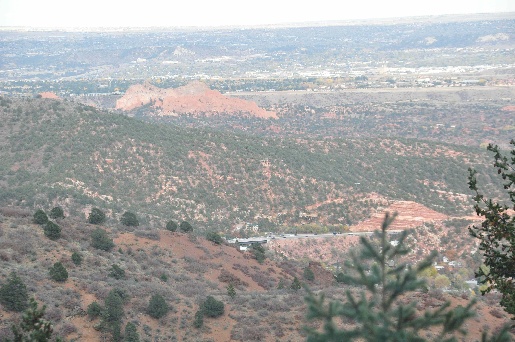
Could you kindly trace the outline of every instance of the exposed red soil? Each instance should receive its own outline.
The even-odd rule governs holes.
[[[389,212],[392,213],[397,212],[398,214],[395,220],[389,228],[393,230],[403,230],[417,227],[427,222],[439,221],[447,219],[448,216],[437,212],[418,203],[410,201],[396,201],[383,211],[372,214],[371,218],[350,227],[350,231],[373,231],[380,228],[385,216],[385,212]]]
[[[40,98],[53,99],[60,100],[61,98],[54,93],[52,92],[43,92],[39,94],[42,97]]]
[[[156,87],[148,83],[133,85],[126,92],[124,96],[117,100],[115,108],[127,111],[146,105],[150,104],[156,109],[160,111],[158,115],[202,114],[207,116],[223,114],[228,115],[245,115],[263,118],[277,118],[276,113],[258,107],[256,103],[236,98],[230,98],[223,95],[220,92],[212,90],[205,84],[198,81],[194,81],[183,87],[164,89]]]

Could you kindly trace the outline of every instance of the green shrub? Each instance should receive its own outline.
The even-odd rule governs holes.
[[[139,342],[140,340],[139,334],[138,333],[137,328],[135,324],[131,322],[128,322],[126,325],[125,329],[124,338],[124,342]]]
[[[222,238],[218,233],[211,231],[206,234],[206,239],[216,244],[222,244],[224,240]]]
[[[68,278],[68,273],[66,269],[62,263],[61,262],[57,262],[49,269],[49,274],[52,280],[59,282],[65,282]]]
[[[87,313],[90,319],[92,320],[100,316],[101,315],[103,310],[101,306],[96,302],[92,302],[92,303],[88,305],[87,309]]]
[[[62,208],[60,207],[54,207],[50,212],[49,216],[53,219],[64,218],[64,212]]]
[[[202,305],[202,310],[203,314],[209,317],[218,317],[224,314],[224,303],[215,299],[214,297],[210,296],[208,296]]]
[[[179,229],[183,232],[192,232],[193,230],[193,228],[191,224],[186,221],[182,221],[180,224]]]
[[[33,222],[40,225],[46,224],[48,221],[49,220],[47,215],[46,214],[42,209],[39,209],[34,213],[33,218]]]
[[[294,277],[294,278],[290,286],[290,290],[291,289],[295,291],[297,291],[302,288],[302,286],[300,282],[297,277]]]
[[[17,275],[13,270],[10,275],[6,282],[0,286],[0,302],[5,310],[10,311],[20,312],[28,308],[28,295],[26,286],[21,279]]]
[[[92,208],[92,209],[88,217],[88,223],[93,224],[101,224],[105,222],[106,218],[105,213],[99,209],[97,208]]]
[[[177,231],[178,227],[177,223],[171,220],[169,221],[168,221],[166,225],[166,229],[172,232],[173,232]]]
[[[135,214],[131,212],[127,211],[121,216],[120,221],[121,223],[126,226],[139,226],[139,222]]]
[[[157,294],[156,294],[151,297],[147,310],[147,313],[152,317],[158,319],[165,316],[168,312],[169,308],[165,300],[161,295]]]
[[[346,279],[343,272],[339,272],[336,276],[335,278],[338,283],[345,283],[345,279]]]
[[[255,259],[261,264],[262,263],[263,263],[266,257],[265,254],[265,250],[262,244],[258,243],[254,243],[253,245],[252,243],[250,250]]]
[[[315,278],[314,272],[308,267],[306,267],[305,269],[304,267],[303,278],[308,281],[313,281]]]
[[[60,238],[61,236],[61,230],[60,226],[55,223],[51,221],[49,221],[45,224],[44,228],[44,232],[45,236],[52,240],[56,240]]]
[[[202,311],[200,310],[199,310],[195,313],[195,317],[194,321],[193,326],[198,329],[202,327],[203,325],[203,317],[204,315]]]
[[[110,271],[109,276],[119,280],[125,278],[125,271],[117,265],[115,264],[113,264]]]
[[[78,252],[73,252],[71,256],[72,261],[76,266],[81,265],[83,258]]]
[[[105,230],[98,228],[91,233],[91,237],[92,241],[91,243],[92,247],[102,250],[106,251],[110,251],[115,245],[112,239],[110,238]]]
[[[236,292],[234,287],[232,283],[228,285],[227,290],[227,294],[232,298],[234,298],[236,296]]]

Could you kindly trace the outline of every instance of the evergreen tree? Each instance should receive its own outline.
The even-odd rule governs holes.
[[[120,323],[124,314],[123,305],[123,299],[118,290],[113,288],[109,293],[105,300],[104,307],[102,314],[102,321],[104,327],[111,331],[112,327]]]
[[[203,314],[209,317],[218,317],[224,314],[224,306],[223,302],[217,300],[213,297],[212,296],[208,296],[202,305],[202,310]]]
[[[476,193],[474,199],[475,203],[474,208],[477,214],[485,219],[480,226],[474,226],[469,229],[472,236],[480,240],[479,249],[483,251],[485,267],[479,268],[476,274],[486,286],[480,291],[484,294],[496,289],[502,294],[501,304],[508,313],[515,315],[515,281],[513,276],[515,272],[515,228],[515,215],[512,211],[515,207],[515,140],[511,140],[510,144],[514,147],[510,152],[509,158],[501,154],[498,146],[488,145],[487,150],[494,153],[494,165],[500,177],[505,181],[504,188],[506,192],[504,201],[495,201],[491,199],[486,199],[484,195],[479,192],[475,170],[469,169],[469,188]]]
[[[253,245],[252,243],[250,250],[255,259],[261,264],[263,263],[266,257],[265,254],[265,250],[262,244],[260,243],[254,243]]]
[[[218,245],[223,243],[223,239],[222,238],[218,233],[211,231],[206,234],[206,239]]]
[[[158,319],[165,316],[168,312],[169,308],[165,300],[162,296],[158,294],[154,294],[151,298],[147,309],[147,313],[152,317]]]
[[[126,226],[139,226],[139,222],[136,215],[134,213],[127,211],[121,216],[120,221],[121,223]]]
[[[140,340],[139,334],[138,333],[137,328],[135,324],[131,322],[128,322],[126,325],[125,329],[124,338],[124,342],[139,342]]]
[[[203,326],[203,319],[204,315],[202,310],[198,310],[195,314],[194,324],[193,324],[195,328],[199,329],[200,328]]]
[[[83,258],[82,258],[81,254],[75,251],[75,252],[72,253],[71,258],[73,263],[77,266],[81,265],[82,261]]]
[[[50,212],[49,216],[53,219],[64,218],[64,212],[62,208],[60,207],[54,207]]]
[[[338,284],[339,283],[344,283],[345,281],[345,277],[343,272],[339,272],[336,276],[335,278]]]
[[[100,316],[101,315],[103,310],[101,306],[96,302],[92,302],[92,303],[88,305],[87,309],[87,313],[90,319],[92,320]]]
[[[22,314],[22,321],[19,326],[13,326],[12,329],[14,336],[14,342],[45,342],[50,341],[53,331],[52,323],[43,319],[46,307],[45,305],[40,309],[38,309],[38,303],[31,297],[27,310]],[[60,341],[59,337],[56,341]]]
[[[315,278],[314,272],[308,267],[306,267],[305,269],[304,267],[303,278],[308,281],[313,281]]]
[[[111,324],[110,328],[112,336],[111,342],[118,342],[122,341],[121,328],[121,321],[116,321]]]
[[[308,306],[308,319],[322,319],[324,323],[322,332],[309,328],[308,342],[345,341],[427,341],[424,337],[428,331],[440,331],[433,341],[458,341],[453,334],[465,334],[463,327],[466,319],[475,315],[472,310],[473,302],[464,307],[449,309],[449,302],[434,311],[426,311],[423,315],[417,314],[416,302],[405,304],[400,299],[410,292],[424,287],[424,280],[418,278],[418,273],[432,265],[435,254],[431,255],[414,268],[398,259],[410,253],[405,243],[407,232],[402,233],[396,246],[390,244],[386,230],[396,216],[390,217],[387,213],[381,229],[378,233],[379,245],[375,246],[366,237],[361,237],[362,250],[358,253],[351,253],[351,261],[346,263],[347,267],[355,271],[354,275],[344,274],[346,284],[362,285],[368,293],[362,291],[358,296],[350,289],[346,291],[347,302],[334,301],[325,306],[323,293],[319,298],[309,291],[306,299]],[[506,328],[491,341],[510,341]],[[356,322],[350,327],[337,326],[336,318]],[[390,260],[399,261],[393,268],[388,266]],[[484,334],[483,341],[487,340]]]
[[[300,282],[297,277],[294,277],[294,278],[290,286],[290,289],[297,291],[302,288],[302,284]]]
[[[169,221],[168,221],[166,225],[166,229],[172,232],[173,232],[177,231],[178,227],[177,223],[171,220]]]
[[[61,262],[57,262],[49,269],[49,274],[52,280],[59,282],[65,282],[68,278],[68,273],[66,269],[62,263]]]
[[[91,233],[92,242],[91,243],[92,247],[106,251],[110,251],[115,245],[112,239],[110,238],[105,230],[98,228]]]
[[[33,218],[33,222],[40,225],[46,224],[48,221],[48,217],[45,212],[41,209],[39,209],[34,213]]]
[[[125,271],[117,265],[115,264],[113,264],[110,271],[109,276],[119,280],[125,278]]]
[[[24,310],[28,307],[28,295],[26,286],[20,278],[16,274],[13,270],[6,282],[0,286],[0,302],[6,311],[11,311],[20,312]]]
[[[188,232],[192,232],[193,230],[193,226],[192,228],[191,224],[186,221],[182,221],[180,224],[179,229],[183,232],[187,233]]]
[[[44,232],[45,236],[52,240],[56,240],[60,238],[61,236],[61,230],[60,226],[55,223],[51,221],[49,221],[45,224],[44,228]]]
[[[99,209],[97,208],[92,208],[92,209],[88,217],[88,223],[93,224],[101,224],[105,222],[106,218],[105,213]]]
[[[227,294],[232,298],[234,298],[236,296],[236,292],[234,287],[232,283],[230,283],[227,288]]]

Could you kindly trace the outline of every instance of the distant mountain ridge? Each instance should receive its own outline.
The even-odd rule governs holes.
[[[219,92],[211,89],[205,84],[199,81],[195,81],[181,87],[165,89],[157,87],[147,82],[143,84],[132,85],[121,98],[117,100],[115,108],[127,111],[146,105],[150,105],[159,112],[157,113],[164,116],[171,115],[192,114],[212,116],[210,115],[234,115],[249,116],[267,119],[272,118],[276,120],[277,116],[275,112],[268,111],[257,106],[256,103],[236,98],[230,98],[223,95]]]

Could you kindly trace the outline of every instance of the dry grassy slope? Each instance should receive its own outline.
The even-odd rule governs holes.
[[[101,304],[109,291],[115,287],[123,289],[129,294],[130,300],[125,306],[125,321],[138,321],[141,337],[159,337],[164,340],[205,340],[227,341],[234,337],[241,336],[243,330],[249,323],[254,327],[251,334],[269,340],[281,337],[298,340],[303,314],[302,294],[275,290],[280,279],[291,282],[292,274],[300,276],[301,271],[291,267],[285,270],[271,260],[261,264],[232,246],[216,245],[202,238],[184,234],[165,231],[151,231],[140,228],[128,233],[121,226],[104,227],[114,239],[116,246],[111,252],[105,252],[91,248],[89,236],[96,226],[68,218],[57,221],[63,230],[61,239],[54,241],[46,239],[41,227],[32,223],[30,217],[0,217],[0,282],[4,281],[12,270],[16,271],[26,284],[32,296],[48,306],[47,315],[56,325],[56,330],[67,338],[78,338],[83,341],[100,340],[103,336],[92,327],[97,323],[80,314],[95,300]],[[226,312],[223,317],[215,319],[205,319],[205,326],[201,331],[192,327],[193,318],[200,302],[208,295],[212,295],[226,303]],[[145,312],[150,296],[155,293],[162,294],[173,309],[166,317],[159,320],[152,319]],[[48,278],[48,267],[61,260],[69,272],[69,279],[64,283],[56,283]],[[0,339],[8,335],[11,319],[16,316],[1,310]],[[114,263],[125,269],[127,279],[117,280],[108,276],[109,270]],[[227,280],[236,282],[237,298],[231,299],[227,294]],[[75,266],[71,260],[71,254],[76,250],[85,258],[81,266]],[[163,274],[167,277],[167,282],[161,279]]]
[[[57,221],[63,229],[61,239],[53,242],[45,238],[40,226],[31,223],[31,216],[13,217],[0,216],[0,282],[4,281],[12,269],[25,281],[31,295],[47,305],[47,318],[55,322],[57,332],[68,339],[77,338],[81,341],[100,341],[104,336],[93,328],[97,321],[92,322],[83,314],[88,304],[94,301],[101,303],[112,288],[121,288],[127,292],[130,299],[124,307],[124,322],[132,321],[137,322],[140,335],[148,340],[185,341],[300,341],[305,339],[301,328],[306,325],[303,293],[276,289],[280,278],[289,283],[294,275],[301,277],[300,264],[291,261],[278,263],[267,261],[262,265],[230,246],[217,246],[202,238],[184,234],[138,228],[131,232],[120,226],[104,227],[114,239],[116,246],[110,253],[90,248],[90,233],[97,227],[69,218]],[[498,298],[479,303],[480,316],[467,324],[470,334],[476,338],[483,329],[496,329],[507,318],[495,303]],[[198,331],[191,326],[200,302],[208,295],[212,295],[226,303],[225,315],[216,319],[205,319],[205,327]],[[159,320],[152,319],[146,313],[149,297],[155,293],[162,294],[173,309],[167,316]],[[329,298],[343,298],[344,289],[327,283],[327,276],[318,264],[312,262],[310,266],[321,280],[309,285],[316,290],[323,290]],[[46,270],[56,261],[61,261],[69,271],[69,280],[62,284],[51,281]],[[10,324],[18,319],[16,314],[1,311],[0,340],[9,335]],[[416,295],[408,300],[416,300],[420,310],[441,305],[441,299]],[[108,276],[109,270],[114,263],[126,270],[126,279],[116,280]],[[225,279],[231,279],[237,283],[237,296],[233,299],[227,296]],[[75,267],[70,258],[74,251],[81,253],[84,258],[82,265]],[[465,305],[465,300],[453,299],[454,304]],[[168,281],[160,279],[164,273]]]

